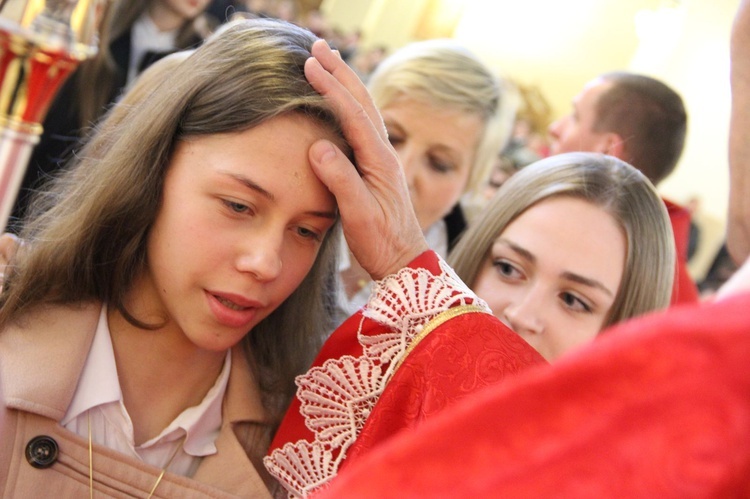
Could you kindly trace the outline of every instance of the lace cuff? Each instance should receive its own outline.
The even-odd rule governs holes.
[[[359,340],[365,350],[365,355],[371,358],[377,358],[383,363],[398,362],[410,343],[434,317],[451,308],[463,305],[473,304],[491,312],[486,303],[475,295],[458,277],[439,255],[432,253],[437,262],[440,273],[436,275],[425,268],[405,268],[394,274],[376,282],[370,298],[362,312],[363,316],[385,326],[389,329],[381,334],[371,335],[359,334]]]
[[[485,302],[477,298],[448,265],[431,250],[417,258],[411,265],[423,265],[427,268],[406,268],[375,283],[370,299],[361,312],[362,316],[356,336],[363,352],[359,357],[348,355],[329,360],[296,378],[298,389],[297,396],[301,403],[300,411],[306,426],[315,435],[312,443],[303,440],[286,444],[264,459],[267,470],[279,480],[292,497],[304,497],[324,485],[336,475],[349,447],[355,442],[364,424],[397,367],[407,354],[410,345],[414,340],[435,317],[452,308],[467,305],[491,313]],[[367,318],[374,321],[377,327],[364,327]],[[437,273],[431,272],[428,268],[439,269]]]

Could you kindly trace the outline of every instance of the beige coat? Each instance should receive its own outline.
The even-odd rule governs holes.
[[[88,441],[58,425],[70,403],[94,336],[101,307],[99,303],[74,307],[49,307],[34,314],[19,327],[10,327],[0,333],[0,496],[6,498],[59,497],[89,497],[89,452]],[[258,410],[260,397],[257,383],[240,348],[234,348],[229,383],[223,405],[223,424],[216,442],[217,453],[203,459],[193,479],[166,473],[152,497],[193,498],[218,497],[271,497],[263,480],[270,480],[263,470],[262,458],[268,446],[269,432],[266,414]],[[94,497],[147,497],[161,470],[109,449],[94,444],[93,457]],[[30,466],[25,453],[29,442],[37,436],[51,436],[59,448],[58,458],[50,467],[42,469]]]

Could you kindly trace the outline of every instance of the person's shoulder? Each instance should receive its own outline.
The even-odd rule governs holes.
[[[34,332],[40,335],[33,338],[40,340],[44,337],[54,338],[68,333],[72,336],[78,332],[89,332],[95,329],[101,310],[102,304],[97,301],[84,301],[66,304],[40,304],[32,308],[12,323],[5,327],[0,336],[0,340],[17,335],[24,335],[28,332]]]
[[[450,309],[425,326],[422,332],[412,343],[399,363],[389,384],[389,391],[406,388],[414,391],[412,385],[417,385],[422,398],[428,397],[431,401],[422,403],[425,409],[428,405],[434,410],[463,397],[486,386],[504,381],[534,366],[547,364],[540,354],[518,335],[492,315],[478,308],[469,306]]]
[[[656,312],[627,321],[603,332],[591,347],[599,358],[619,358],[625,364],[630,361],[647,363],[682,370],[688,375],[697,369],[706,377],[717,377],[734,376],[750,357],[750,314],[746,313],[750,305],[750,293],[742,293],[719,301],[671,306],[667,311]]]
[[[691,218],[691,214],[689,210],[685,207],[671,200],[661,197],[666,207],[670,220],[674,224],[676,220],[689,222]]]

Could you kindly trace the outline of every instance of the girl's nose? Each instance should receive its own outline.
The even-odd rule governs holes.
[[[543,320],[540,315],[539,306],[540,302],[534,303],[534,298],[528,295],[517,302],[511,303],[503,309],[503,316],[501,320],[517,333],[522,334],[540,334],[544,331]]]
[[[281,250],[283,239],[283,234],[280,236],[272,234],[264,234],[253,237],[252,242],[248,243],[247,249],[243,250],[238,258],[237,267],[240,271],[252,274],[258,281],[271,281],[279,276],[282,270],[282,265]]]

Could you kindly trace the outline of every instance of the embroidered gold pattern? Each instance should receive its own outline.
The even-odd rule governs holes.
[[[487,313],[487,309],[474,305],[464,305],[458,307],[452,308],[441,313],[428,323],[424,328],[412,341],[407,348],[404,354],[397,363],[391,375],[392,378],[404,361],[411,353],[421,341],[437,328],[446,322],[459,316],[469,313]]]

